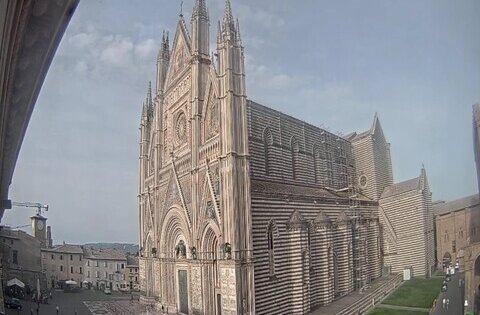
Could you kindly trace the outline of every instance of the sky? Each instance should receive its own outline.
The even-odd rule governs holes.
[[[425,165],[434,200],[451,200],[475,193],[477,189],[472,136],[472,105],[480,100],[480,0],[423,0],[415,1],[385,0],[346,1],[232,0],[233,13],[239,20],[246,57],[246,82],[248,98],[334,132],[343,134],[369,129],[376,111],[391,148],[395,182],[419,176],[421,165]],[[163,30],[168,30],[172,39],[180,10],[180,1],[168,0],[83,0],[79,4],[59,46],[37,101],[21,150],[10,191],[10,198],[15,201],[39,202],[49,204],[48,219],[55,243],[116,242],[138,242],[138,151],[140,115],[149,80],[155,83],[156,59]],[[218,20],[223,14],[224,0],[207,0],[211,20],[210,47],[214,51]],[[14,226],[27,225],[34,208],[16,208],[5,213],[2,223]],[[189,26],[193,0],[183,2],[183,13]]]

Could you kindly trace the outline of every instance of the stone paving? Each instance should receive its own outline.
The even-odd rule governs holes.
[[[97,314],[110,315],[129,315],[152,314],[156,314],[146,309],[145,305],[141,305],[138,301],[115,300],[117,301],[87,301],[83,302],[90,312],[95,315]]]

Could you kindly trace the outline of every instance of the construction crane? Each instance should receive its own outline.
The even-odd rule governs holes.
[[[30,202],[14,202],[13,200],[12,205],[16,206],[25,207],[32,207],[37,208],[36,216],[42,216],[42,210],[48,211],[49,206],[45,204]]]

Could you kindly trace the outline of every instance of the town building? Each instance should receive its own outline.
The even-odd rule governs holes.
[[[472,311],[473,309],[474,314],[480,314],[480,242],[477,235],[479,233],[475,227],[475,230],[470,232],[471,236],[475,232],[475,240],[471,240],[469,245],[464,248],[465,285],[465,298],[469,304],[465,311]],[[475,160],[477,174],[477,178],[480,191],[480,103],[473,105],[473,136]],[[470,222],[475,226],[478,224],[478,219],[475,221]]]
[[[90,288],[101,290],[108,288],[114,291],[118,291],[122,288],[126,288],[127,281],[125,277],[125,270],[127,263],[126,255],[122,252],[114,249],[102,249],[84,248],[85,271],[84,278],[84,283]]]
[[[426,172],[423,166],[418,177],[394,184],[390,148],[390,143],[387,142],[378,116],[375,114],[374,120],[369,130],[361,133],[352,133],[346,137],[351,141],[358,181],[358,185],[362,194],[379,203],[379,220],[381,225],[383,264],[386,272],[398,273],[407,268],[411,268],[414,276],[430,276],[435,268],[435,256],[433,216],[431,193],[428,183]]]
[[[42,267],[46,275],[47,283],[47,288],[54,288],[63,287],[65,281],[70,280],[77,282],[78,286],[83,286],[85,263],[83,247],[79,245],[65,244],[55,246],[52,248],[44,248],[41,250],[42,258]]]
[[[46,278],[41,266],[41,245],[40,241],[31,235],[21,230],[15,229],[5,226],[0,226],[0,245],[2,269],[2,279],[5,283],[12,279],[17,278],[32,289],[36,288],[38,278],[42,287],[45,288],[46,282]]]
[[[462,266],[462,271],[464,264],[464,248],[473,243],[480,241],[480,198],[478,194],[473,195],[448,202],[439,202],[434,205],[434,210],[436,230],[436,238],[437,260],[439,267],[447,266],[458,261]]]
[[[157,76],[154,92],[150,87],[144,103],[140,127],[140,174],[139,201],[140,253],[139,264],[142,301],[183,314],[305,314],[355,290],[366,288],[371,281],[381,275],[381,239],[378,201],[360,193],[351,140],[246,99],[244,56],[239,25],[233,18],[230,2],[226,1],[225,13],[216,38],[217,53],[211,56],[209,49],[209,18],[204,0],[196,0],[191,20],[192,28],[188,31],[184,17],[180,15],[171,50],[168,35],[164,35],[157,61]]]
[[[139,291],[140,289],[139,278],[139,262],[138,257],[131,256],[127,256],[127,262],[125,270],[125,274],[126,286],[127,290],[134,291]]]

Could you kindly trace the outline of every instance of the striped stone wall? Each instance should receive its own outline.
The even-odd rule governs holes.
[[[306,313],[322,305],[330,304],[336,297],[353,292],[353,255],[351,222],[346,214],[349,210],[349,200],[346,193],[331,194],[322,189],[310,190],[305,187],[256,180],[252,180],[252,213],[255,266],[255,280],[256,314],[289,314]],[[274,275],[270,274],[271,269],[268,252],[267,230],[273,219],[279,233],[274,238]],[[373,217],[377,216],[378,206],[374,202],[362,201],[358,210]],[[376,266],[365,266],[366,270],[372,270],[371,278],[378,276],[381,268],[379,260]],[[369,239],[378,239],[378,237],[365,237],[364,241],[367,247]],[[334,265],[334,252],[338,256]],[[378,248],[378,243],[369,247]],[[344,221],[337,219],[344,217]]]
[[[307,184],[340,189],[353,183],[355,175],[352,151],[349,141],[332,133],[251,101],[248,101],[248,108],[250,167],[252,177],[273,180],[279,180],[293,184]]]
[[[425,192],[414,190],[380,200],[380,206],[388,219],[395,228],[397,240],[396,246],[394,250],[384,249],[384,265],[391,266],[393,272],[401,272],[404,268],[412,266],[414,276],[428,276],[431,272],[431,268],[434,264],[433,223],[431,208],[431,201]],[[382,216],[379,217],[383,225]]]

